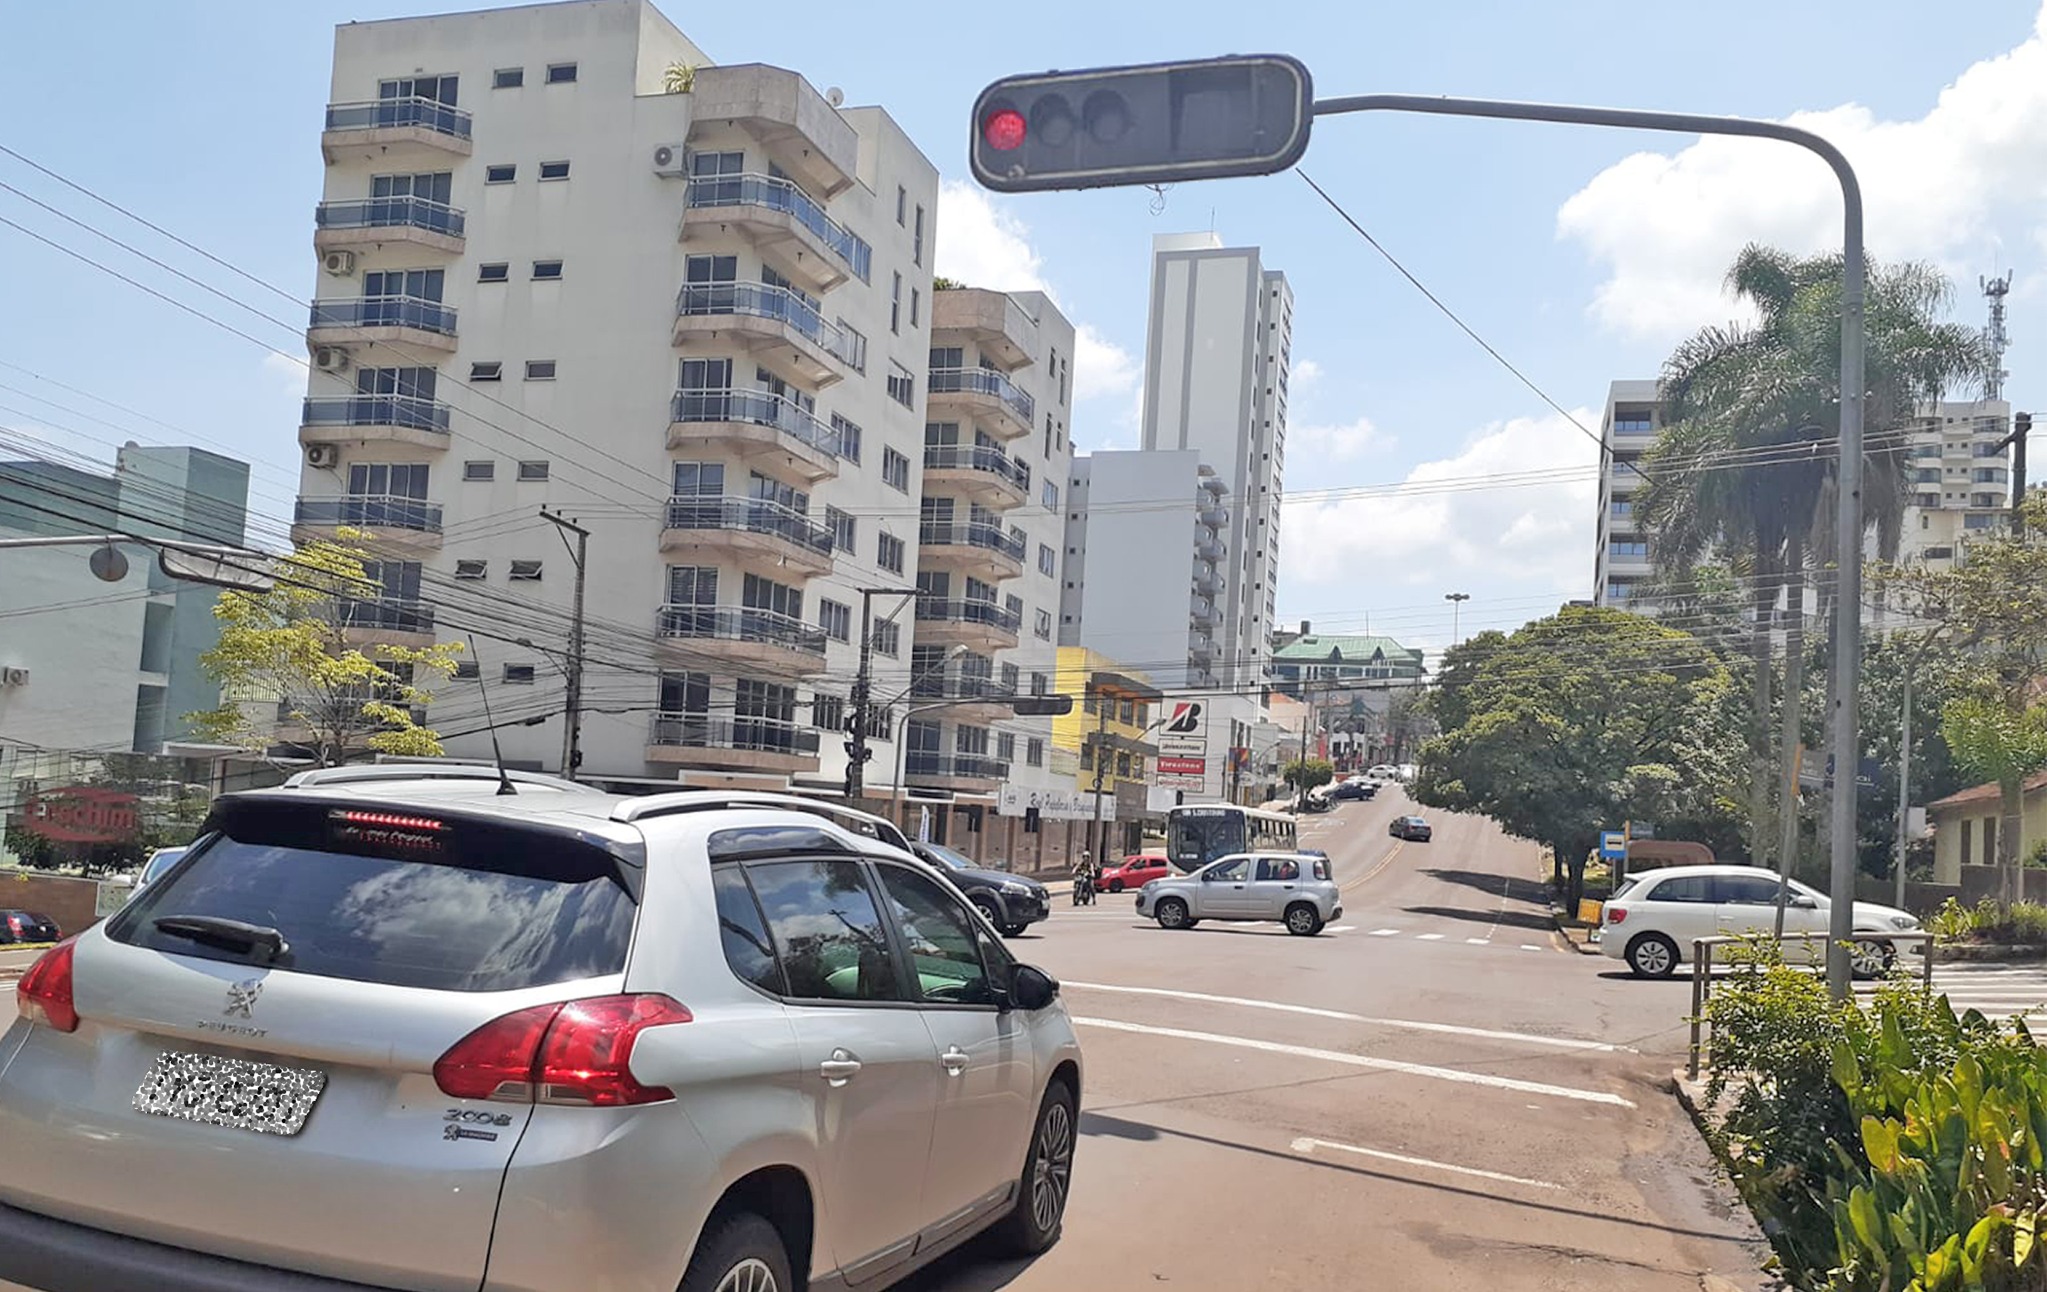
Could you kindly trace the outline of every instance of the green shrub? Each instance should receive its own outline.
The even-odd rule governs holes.
[[[2047,904],[2023,901],[2006,905],[1987,898],[1972,907],[1963,907],[1950,897],[1924,924],[1943,941],[1970,941],[2003,945],[2047,945]]]

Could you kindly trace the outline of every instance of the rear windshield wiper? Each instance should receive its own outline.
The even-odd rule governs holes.
[[[288,951],[288,944],[280,931],[274,928],[222,917],[194,915],[174,915],[156,918],[152,923],[156,930],[167,935],[246,954],[262,951],[265,961],[274,962]]]

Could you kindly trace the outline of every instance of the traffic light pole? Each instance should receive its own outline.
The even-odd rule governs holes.
[[[864,765],[872,757],[868,733],[871,697],[872,635],[872,599],[876,596],[916,596],[916,588],[862,588],[861,593],[861,622],[858,666],[852,692],[851,730],[846,745],[848,763],[844,783],[845,797],[849,800],[859,799],[864,791]]]
[[[585,597],[589,530],[577,523],[542,508],[541,518],[556,526],[567,546],[570,533],[576,537],[569,551],[575,570],[565,681],[564,726],[561,776],[574,780],[581,762],[580,736],[584,665]]]

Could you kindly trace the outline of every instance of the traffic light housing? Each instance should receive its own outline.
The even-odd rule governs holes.
[[[1006,701],[1015,716],[1062,716],[1071,712],[1074,699],[1069,695],[1059,694],[1043,696],[1022,696],[1012,697]]]
[[[1311,75],[1301,62],[1285,55],[1255,55],[1009,77],[991,84],[975,101],[969,157],[977,181],[992,190],[1010,192],[1171,183],[1192,180],[1272,173],[1292,166],[1307,148],[1313,108]]]

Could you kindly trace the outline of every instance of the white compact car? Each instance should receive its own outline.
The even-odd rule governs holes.
[[[1690,959],[1694,938],[1771,933],[1780,878],[1768,869],[1731,864],[1653,869],[1627,877],[1603,907],[1600,943],[1605,956],[1625,960],[1638,976],[1665,978]],[[1829,926],[1830,899],[1806,885],[1791,879],[1784,928],[1789,933],[1827,933]],[[1853,929],[1858,932],[1892,933],[1917,929],[1920,922],[1906,911],[1858,901],[1853,906]],[[1871,977],[1887,969],[1896,951],[1889,940],[1873,939],[1853,943],[1851,959],[1856,974]],[[1824,941],[1816,939],[1794,945],[1822,957]]]

